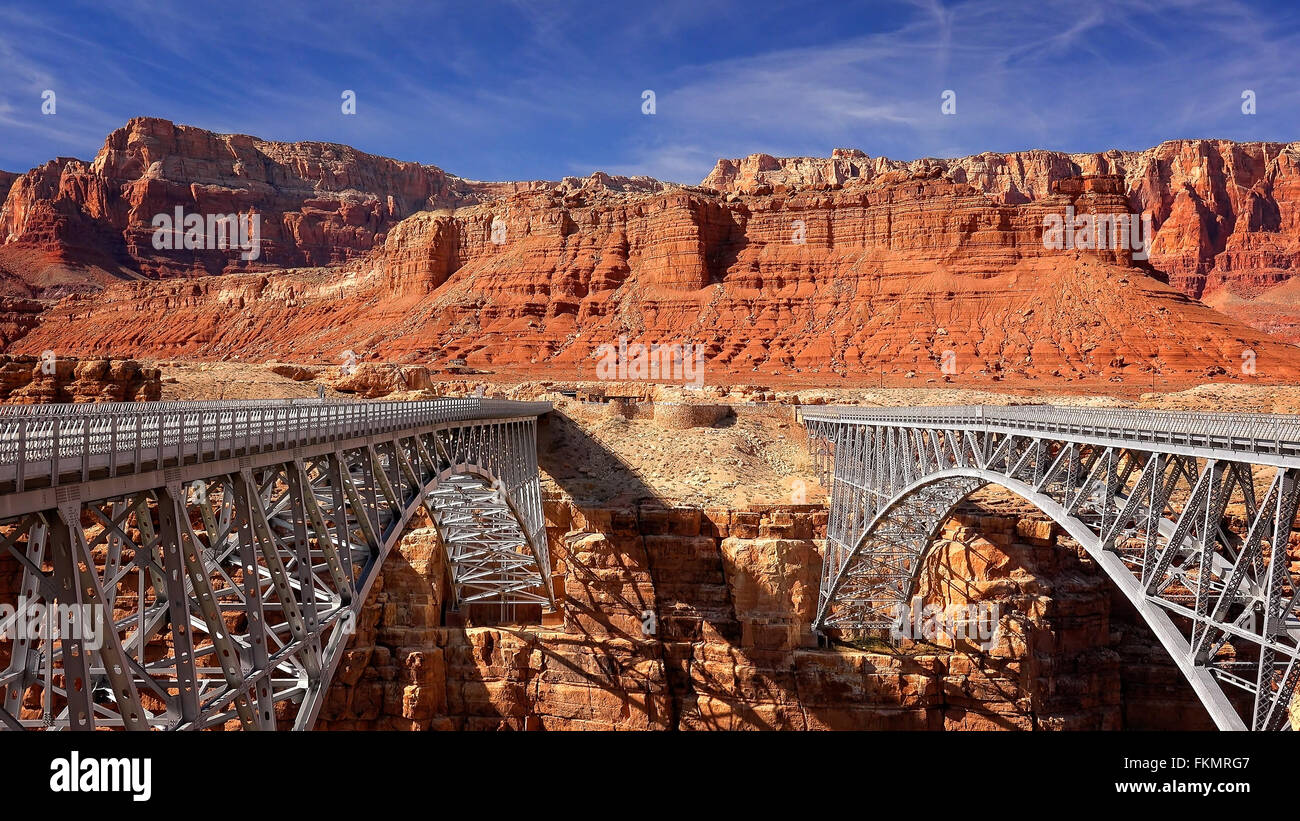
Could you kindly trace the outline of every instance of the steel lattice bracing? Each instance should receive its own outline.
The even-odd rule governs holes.
[[[101,629],[15,635],[21,613],[10,616],[0,639],[0,727],[198,729],[231,723],[247,729],[274,729],[279,715],[292,715],[293,728],[311,728],[354,623],[382,564],[416,511],[428,511],[447,553],[453,592],[460,604],[553,605],[535,450],[537,416],[550,410],[550,404],[452,398],[427,402],[316,402],[146,403],[110,406],[51,406],[3,410],[0,421],[0,578],[20,580],[15,594],[0,594],[0,603],[53,613],[52,605],[78,605]]]
[[[1294,542],[1300,487],[1300,418],[1251,414],[1190,414],[1026,406],[892,409],[828,408],[803,411],[815,463],[831,486],[830,519],[816,625],[818,629],[891,629],[898,625],[917,586],[923,558],[943,522],[963,499],[984,485],[997,484],[1036,504],[1084,547],[1135,606],[1183,672],[1221,729],[1285,729],[1300,670],[1300,604],[1287,550]]]

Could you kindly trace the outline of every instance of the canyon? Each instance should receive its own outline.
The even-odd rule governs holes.
[[[387,391],[390,398],[476,394],[549,400],[556,408],[539,421],[537,454],[557,613],[544,615],[539,607],[451,606],[449,568],[436,530],[422,512],[409,522],[366,599],[316,726],[324,730],[1034,730],[1210,728],[1208,714],[1140,616],[1081,548],[1042,512],[992,488],[970,498],[944,523],[921,572],[923,603],[943,609],[995,605],[998,633],[986,647],[940,636],[899,640],[833,633],[823,642],[812,632],[828,519],[826,490],[817,480],[795,409],[841,398],[825,389],[787,393],[755,385],[697,390],[641,384],[494,384],[471,378],[412,389],[426,374],[419,368],[365,368],[346,379],[300,365],[172,362],[59,362],[53,378],[88,402],[91,381],[138,370],[169,399],[230,399],[226,385],[258,386],[259,396],[314,397],[317,389]],[[1147,395],[1142,404],[1187,407],[1206,400],[1253,409],[1289,408],[1297,398],[1283,390],[1234,387],[1235,396]],[[1013,397],[949,388],[924,392],[945,403],[1017,401]],[[917,404],[913,390],[852,391],[870,404]],[[15,594],[21,567],[11,555],[0,560],[0,593]],[[1052,401],[1126,406],[1116,398],[1046,395]],[[24,395],[44,403],[62,398],[42,389]],[[277,707],[286,725],[294,717],[292,701]],[[93,557],[105,562],[109,547],[96,541]],[[139,540],[138,519],[126,520],[130,539]],[[1292,544],[1290,562],[1300,567],[1300,544]],[[39,716],[40,704],[31,702],[25,717]],[[683,401],[699,392],[708,403]]]
[[[453,362],[496,372],[594,378],[598,348],[621,339],[703,346],[708,383],[763,380],[798,385],[952,383],[1026,389],[1045,381],[1080,388],[1221,381],[1283,383],[1300,378],[1289,276],[1297,249],[1295,144],[1176,141],[1145,151],[1069,155],[1043,151],[902,163],[839,148],[828,158],[753,157],[721,161],[698,187],[601,174],[555,182],[483,183],[322,143],[275,143],[138,118],[112,134],[92,163],[62,159],[12,179],[5,199],[0,263],[9,296],[0,311],[0,330],[12,352],[338,364],[348,350],[364,361],[438,365]],[[261,213],[264,248],[255,261],[222,251],[154,251],[149,218],[178,205],[197,212]],[[1122,249],[1055,251],[1042,247],[1043,218],[1069,209],[1091,214],[1150,213],[1155,231],[1148,261]]]
[[[432,527],[417,521],[385,564],[322,712],[320,729],[453,730],[1027,730],[1208,728],[1206,713],[1141,620],[1079,548],[1041,513],[991,493],[970,499],[946,524],[927,564],[925,602],[939,606],[996,602],[1000,615],[998,639],[986,652],[946,640],[902,642],[897,648],[877,639],[819,647],[810,627],[816,604],[827,512],[822,504],[685,502],[656,496],[657,481],[617,495],[581,484],[582,474],[569,459],[571,424],[590,432],[590,419],[581,413],[548,419],[539,438],[546,486],[545,507],[559,613],[507,621],[449,610],[446,567]]]

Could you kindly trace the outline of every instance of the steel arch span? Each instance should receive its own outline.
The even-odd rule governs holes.
[[[233,402],[44,407],[0,410],[0,578],[19,580],[14,596],[0,593],[0,668],[0,726],[12,729],[201,729],[228,724],[245,729],[312,728],[357,617],[384,561],[417,511],[429,514],[446,553],[455,604],[553,605],[535,446],[537,418],[550,404],[453,399],[424,402]]]
[[[1029,406],[1006,408],[973,406],[902,409],[822,408],[802,412],[814,460],[832,495],[816,629],[890,629],[897,628],[917,587],[924,557],[944,520],[962,500],[985,485],[996,484],[1035,504],[1080,544],[1128,598],[1175,661],[1220,729],[1289,729],[1288,713],[1300,674],[1300,610],[1287,548],[1293,544],[1300,493],[1300,416],[1168,413]]]

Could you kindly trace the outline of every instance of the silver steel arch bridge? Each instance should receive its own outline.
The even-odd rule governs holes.
[[[551,404],[475,399],[442,399],[418,402],[344,402],[313,400],[133,403],[0,408],[0,727],[11,729],[201,729],[222,725],[246,729],[311,728],[378,570],[414,514],[423,509],[436,526],[450,567],[454,604],[540,605],[544,611],[554,608],[536,457],[536,421]]]
[[[1172,657],[1220,729],[1290,729],[1289,714],[1300,673],[1300,590],[1288,551],[1297,547],[1296,516],[1300,493],[1300,416],[1182,413],[1042,406],[962,406],[889,409],[850,407],[803,408],[801,415],[821,480],[832,492],[816,630],[893,630],[898,628],[916,591],[923,561],[943,522],[964,498],[992,483],[1028,499],[1055,520],[1123,591]]]

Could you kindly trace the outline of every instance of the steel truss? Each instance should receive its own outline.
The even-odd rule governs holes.
[[[456,604],[553,605],[535,448],[536,416],[550,405],[494,402],[449,414],[442,405],[401,425],[360,425],[354,417],[336,429],[279,424],[281,436],[248,429],[191,460],[159,458],[159,449],[135,459],[140,471],[117,471],[107,480],[65,474],[49,487],[0,496],[0,569],[21,583],[0,596],[12,613],[0,624],[14,640],[0,640],[0,726],[12,729],[168,729],[312,727],[352,629],[384,560],[421,507],[430,515],[446,552]],[[91,624],[77,631],[22,631],[18,602],[31,614],[54,613],[53,605],[78,606]],[[372,419],[388,418],[379,406],[390,405],[406,415],[416,403],[358,403]]]
[[[961,501],[985,485],[997,484],[1036,504],[1077,541],[1129,598],[1182,671],[1220,729],[1289,729],[1288,712],[1300,674],[1300,612],[1287,548],[1293,542],[1300,491],[1300,418],[1257,415],[1172,414],[1037,407],[958,407],[897,410],[850,408],[807,409],[802,413],[816,467],[831,487],[831,503],[816,629],[880,630],[898,627],[917,588],[924,557],[944,521]]]

